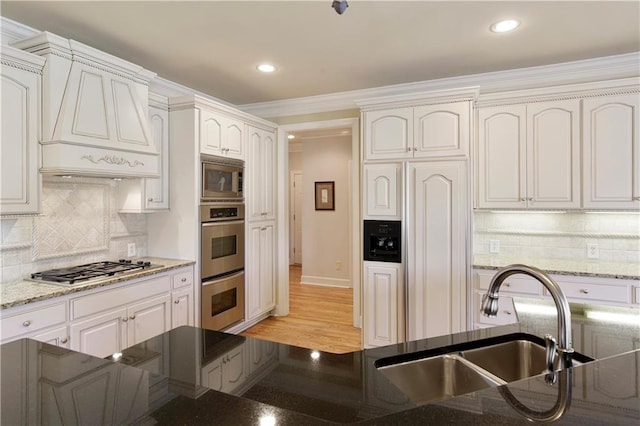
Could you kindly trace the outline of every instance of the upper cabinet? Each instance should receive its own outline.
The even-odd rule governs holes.
[[[466,157],[469,153],[471,126],[472,101],[476,96],[476,90],[465,89],[461,90],[412,95],[411,97],[370,99],[359,103],[363,112],[363,150],[364,160],[418,159],[449,157]]]
[[[597,209],[603,208],[636,209],[640,208],[640,143],[639,139],[640,95],[636,93],[627,95],[616,95],[587,99],[583,100],[583,207]]]
[[[576,100],[558,101],[480,108],[478,112],[479,133],[478,142],[478,207],[483,208],[580,208],[580,141],[579,137],[580,113],[580,101]]]
[[[1,109],[0,170],[0,214],[26,214],[39,212],[41,179],[39,171],[39,149],[38,142],[40,134],[40,83],[45,60],[39,57],[5,46],[0,46],[0,56],[2,63],[0,78]]]
[[[168,98],[150,92],[149,97],[149,125],[153,142],[159,151],[160,177],[156,178],[134,179],[125,179],[120,181],[118,187],[119,212],[141,213],[169,210],[169,178],[170,174],[169,167],[169,117]]]
[[[245,188],[247,220],[275,220],[275,205],[276,175],[275,171],[276,163],[276,135],[274,129],[265,129],[247,125],[249,155],[245,167],[245,182],[249,182]]]
[[[640,87],[636,78],[615,81],[488,95],[478,100],[477,177],[476,207],[491,209],[638,209],[640,205],[640,153],[638,132],[640,101]]]
[[[42,154],[42,173],[118,177],[158,177],[160,172],[158,151],[154,144],[147,120],[148,84],[156,75],[138,66],[75,41],[45,32],[13,44],[14,46],[46,58],[47,62],[43,75]]]
[[[222,156],[244,160],[244,124],[242,121],[230,118],[213,110],[202,108],[200,112],[200,152],[204,154]]]
[[[363,179],[364,183],[363,200],[364,211],[363,216],[364,219],[394,219],[401,220],[402,211],[401,207],[402,197],[402,164],[398,163],[367,164],[363,165]]]

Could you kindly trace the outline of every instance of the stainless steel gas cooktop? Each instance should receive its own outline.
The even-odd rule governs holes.
[[[85,283],[91,280],[118,275],[125,275],[145,269],[160,267],[147,261],[134,261],[122,259],[116,262],[110,261],[97,262],[81,265],[55,269],[34,273],[30,275],[30,280],[50,284],[69,286],[77,284]]]

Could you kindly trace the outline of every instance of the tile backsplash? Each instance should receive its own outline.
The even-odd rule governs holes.
[[[147,222],[145,214],[126,214],[117,212],[117,182],[109,179],[44,177],[43,182],[41,205],[41,215],[33,216],[17,216],[0,218],[1,234],[0,246],[1,266],[0,282],[8,282],[21,279],[33,272],[54,268],[99,261],[127,258],[127,243],[136,243],[137,256],[145,256],[147,249]]]
[[[576,261],[599,262],[640,263],[640,214],[635,212],[508,212],[475,211],[473,216],[474,222],[474,236],[473,251],[474,255],[481,255],[498,260],[502,257],[529,259],[559,259]],[[595,245],[596,257],[588,257],[588,248]],[[491,253],[492,243],[494,251],[499,253]]]

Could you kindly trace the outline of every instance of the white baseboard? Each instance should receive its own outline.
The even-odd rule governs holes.
[[[301,277],[301,284],[306,285],[313,285],[331,287],[350,288],[352,287],[350,279],[342,279],[323,277],[303,275]]]

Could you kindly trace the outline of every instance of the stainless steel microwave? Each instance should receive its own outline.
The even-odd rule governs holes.
[[[244,161],[201,155],[202,188],[201,197],[202,201],[229,200],[239,200],[243,199],[243,175]]]

